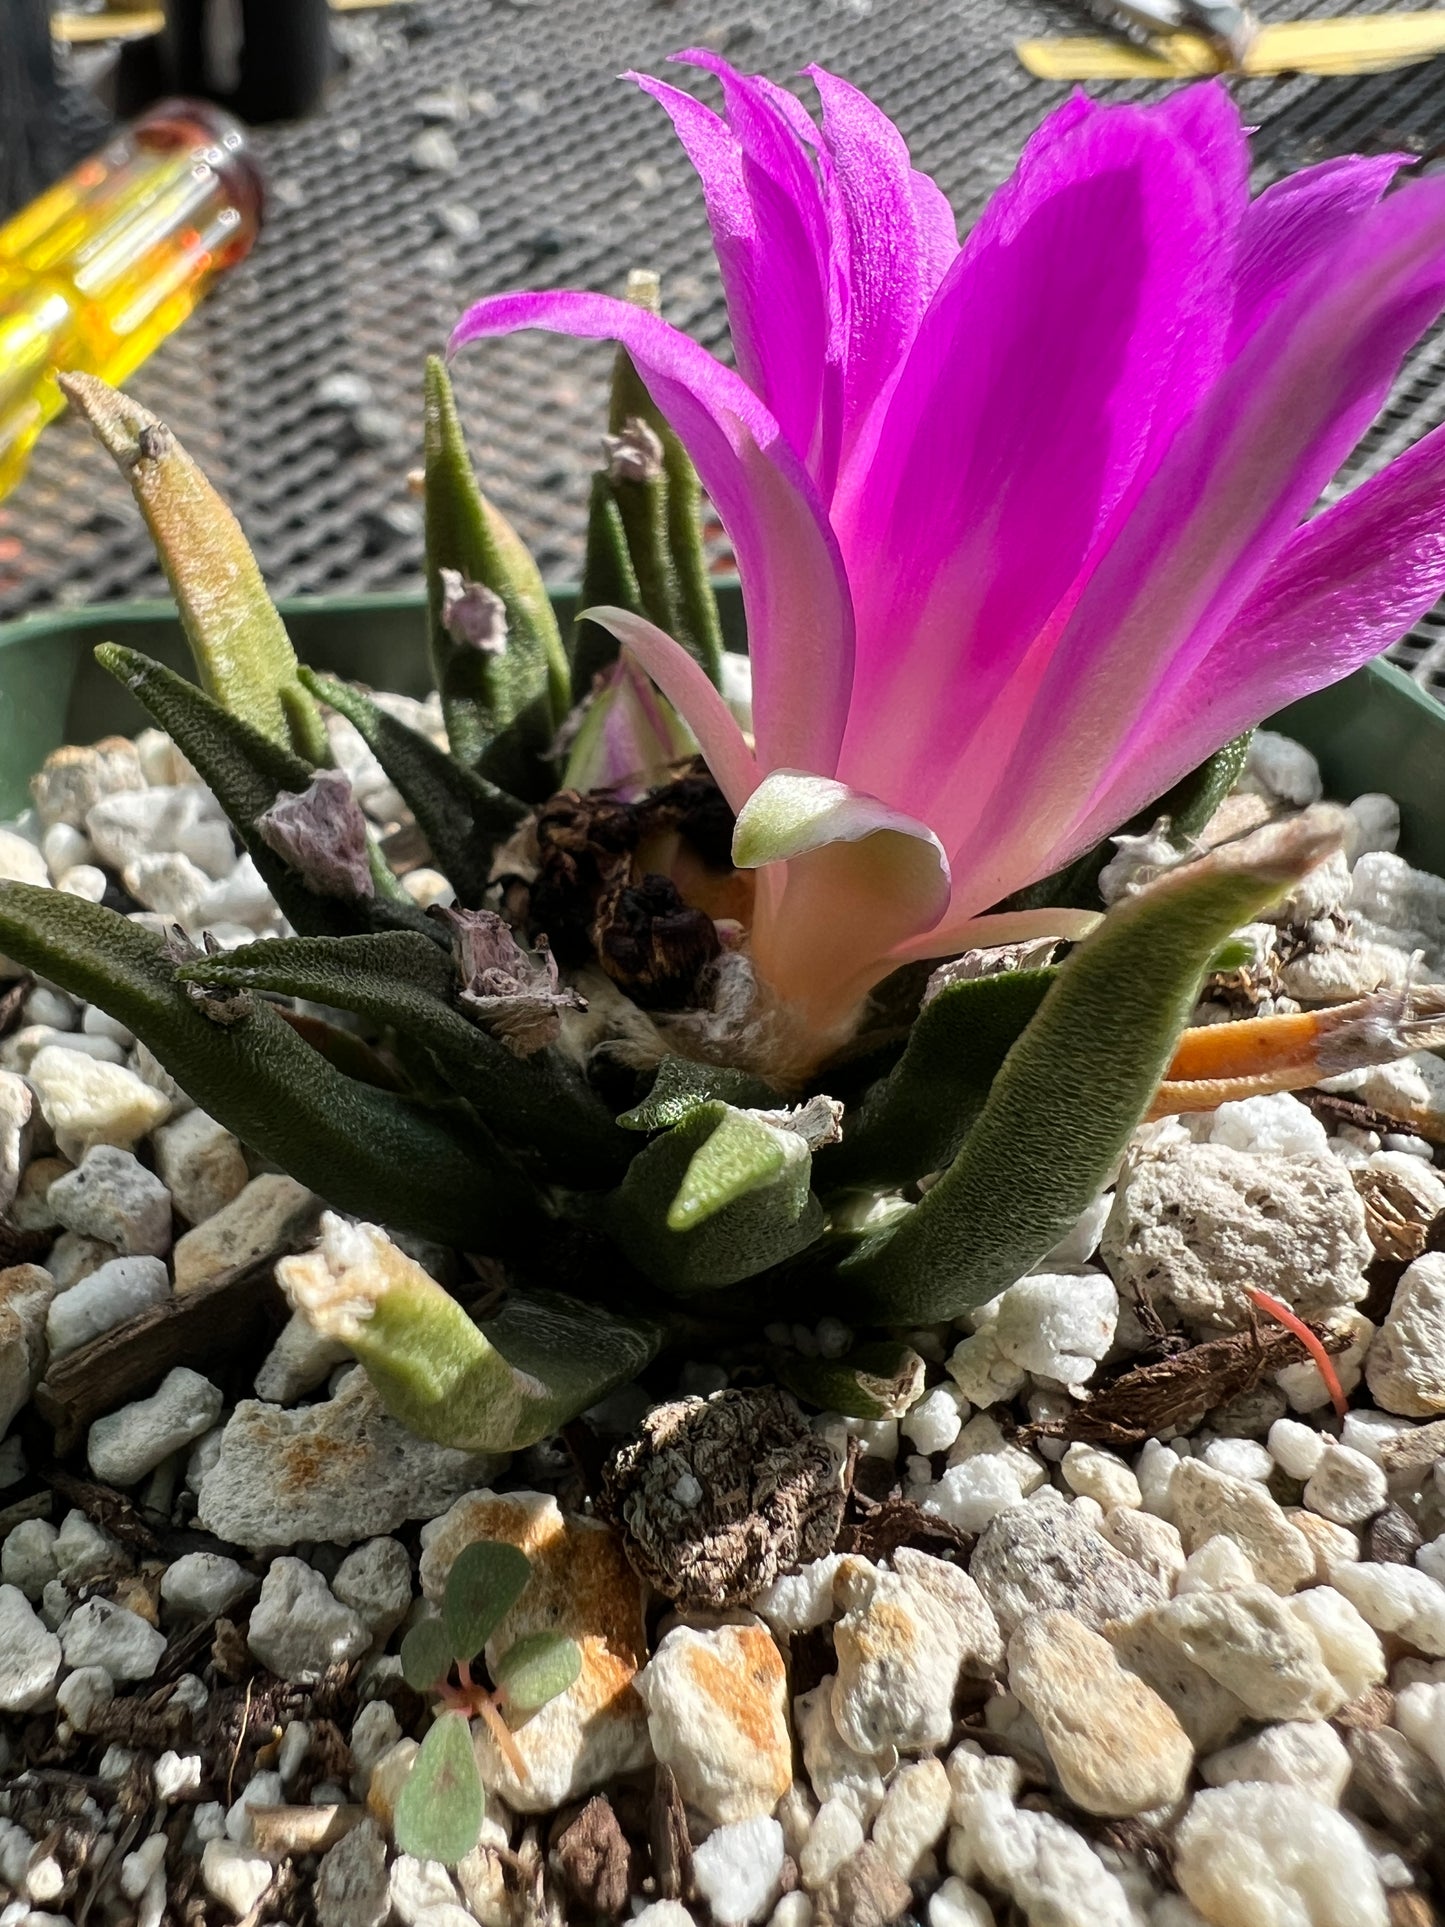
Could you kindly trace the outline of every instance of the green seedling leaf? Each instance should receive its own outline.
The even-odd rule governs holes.
[[[1255,954],[1253,946],[1242,940],[1230,940],[1219,947],[1209,962],[1208,974],[1226,973],[1242,969],[1251,962]]]
[[[1179,848],[1190,844],[1206,826],[1225,797],[1233,788],[1245,765],[1253,733],[1252,729],[1225,744],[1194,771],[1186,776],[1143,814],[1148,820],[1144,827],[1166,814],[1170,820],[1170,840]]]
[[[662,1058],[647,1098],[617,1118],[617,1123],[630,1131],[651,1133],[673,1127],[716,1100],[741,1108],[782,1109],[785,1100],[761,1080],[739,1070],[676,1057]]]
[[[96,649],[96,660],[126,688],[187,756],[216,795],[261,876],[291,925],[307,934],[341,935],[382,926],[425,930],[439,944],[443,938],[405,894],[373,845],[370,864],[377,892],[372,898],[349,900],[316,894],[262,838],[256,824],[282,791],[301,793],[313,776],[309,764],[236,717],[185,678],[129,648],[109,643]]]
[[[552,1630],[542,1630],[515,1641],[492,1669],[493,1677],[509,1708],[521,1712],[533,1712],[568,1690],[581,1674],[582,1651],[575,1641]]]
[[[146,410],[90,374],[61,375],[61,387],[125,475],[144,516],[178,606],[182,624],[205,688],[224,708],[276,744],[295,749],[314,765],[329,763],[327,740],[316,705],[299,683],[297,658],[236,518],[166,426]]]
[[[599,471],[592,478],[579,608],[620,607],[643,616],[642,596],[628,550],[626,532],[608,475]],[[621,644],[611,632],[593,621],[580,621],[575,625],[571,674],[572,702],[580,702],[590,693],[595,679],[616,660]]]
[[[453,755],[507,788],[536,801],[552,787],[546,759],[569,702],[570,675],[555,617],[536,565],[515,531],[479,491],[467,452],[450,380],[440,358],[428,359],[425,381],[426,554],[431,652]],[[463,589],[473,583],[501,598],[507,631],[503,647],[482,647],[463,639],[455,614],[448,622],[448,582],[454,577]]]
[[[980,1114],[1006,1054],[1034,1016],[1057,972],[1051,969],[1005,973],[957,982],[944,986],[915,1019],[904,1054],[889,1074],[869,1089],[859,1107],[846,1117],[842,1141],[819,1152],[815,1175],[823,1192],[863,1184],[882,1189],[895,1188],[948,1166]]]
[[[663,1330],[655,1321],[553,1294],[512,1289],[497,1315],[479,1325],[428,1273],[372,1224],[343,1228],[343,1236],[332,1235],[325,1220],[320,1245],[277,1265],[282,1287],[315,1330],[346,1345],[361,1360],[390,1413],[417,1435],[468,1451],[507,1452],[524,1448],[562,1426],[645,1368],[662,1344]]]
[[[466,1248],[495,1249],[537,1207],[525,1181],[465,1113],[437,1113],[343,1075],[307,1046],[280,1014],[258,997],[227,1022],[214,1021],[178,980],[176,967],[160,938],[109,909],[48,888],[0,883],[0,952],[114,1016],[141,1039],[195,1102],[247,1144],[327,1199],[337,1209],[385,1221]]]
[[[1337,811],[1320,810],[1264,829],[1167,873],[1137,895],[1120,902],[1061,966],[1034,1018],[1005,1057],[981,1114],[951,1166],[917,1206],[842,1262],[837,1275],[846,1312],[885,1323],[911,1326],[955,1317],[1019,1279],[1068,1229],[1108,1177],[1167,1069],[1214,951],[1237,927],[1252,920],[1341,842]]]
[[[692,1156],[667,1214],[666,1224],[671,1231],[684,1232],[702,1224],[733,1202],[776,1182],[795,1153],[787,1141],[796,1135],[773,1128],[745,1111],[726,1106],[717,1125]]]
[[[395,1804],[394,1831],[398,1848],[416,1858],[455,1867],[476,1846],[486,1804],[468,1721],[462,1713],[443,1712],[428,1732]]]
[[[653,1142],[633,1161],[623,1182],[604,1207],[605,1223],[625,1252],[651,1280],[676,1296],[690,1296],[740,1282],[799,1254],[822,1229],[822,1208],[809,1189],[811,1158],[805,1140],[795,1132],[775,1131],[779,1162],[773,1176],[765,1182],[760,1165],[749,1166],[736,1147],[755,1142],[750,1131],[732,1124],[714,1166],[704,1156],[697,1180],[689,1182],[693,1164],[723,1122],[741,1116],[722,1103],[710,1102]],[[676,1228],[671,1216],[680,1199],[690,1228]]]
[[[531,1563],[519,1549],[505,1542],[478,1541],[463,1548],[453,1563],[446,1582],[443,1606],[443,1623],[453,1657],[467,1664],[478,1654],[522,1594],[531,1578]]]
[[[926,1368],[923,1358],[905,1343],[888,1339],[861,1344],[840,1359],[809,1358],[795,1352],[775,1351],[770,1360],[774,1373],[786,1388],[816,1407],[864,1419],[897,1418],[907,1411],[922,1393]]]
[[[526,815],[525,806],[380,708],[369,696],[352,686],[303,668],[300,673],[306,688],[353,724],[413,813],[437,863],[465,906],[480,905],[488,886],[494,849]]]
[[[641,422],[651,431],[662,453],[657,502],[646,502],[638,490],[629,513],[626,484],[618,488],[622,515],[645,613],[693,653],[715,685],[720,684],[723,642],[720,618],[703,542],[700,483],[690,457],[651,395],[625,348],[617,349],[609,405],[609,429],[613,436],[625,435],[630,423]],[[661,286],[656,273],[637,269],[628,275],[627,299],[657,314],[661,309]]]
[[[455,977],[450,957],[427,936],[398,930],[367,937],[277,939],[259,942],[185,968],[185,980],[292,995],[352,1012],[395,1029],[425,1047],[438,1072],[507,1141],[537,1150],[553,1179],[585,1190],[614,1182],[633,1152],[599,1098],[558,1052],[545,1050],[523,1060],[462,1014],[452,1001]]]
[[[421,1620],[410,1628],[403,1639],[399,1651],[403,1675],[409,1685],[420,1692],[433,1692],[446,1677],[455,1656],[445,1625],[440,1618]]]

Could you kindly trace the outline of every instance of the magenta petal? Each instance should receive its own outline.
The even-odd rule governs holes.
[[[1445,428],[1440,428],[1295,533],[1264,580],[1167,711],[1154,716],[1120,780],[1098,804],[1082,833],[1102,835],[1162,793],[1226,741],[1292,701],[1338,680],[1393,646],[1445,593]]]
[[[840,775],[932,822],[952,850],[950,815],[934,808],[950,779],[985,794],[996,736],[992,707],[1017,687],[1024,661],[1123,498],[1215,374],[1230,311],[1216,195],[1186,144],[1142,108],[1093,109],[1072,100],[1032,140],[1015,176],[993,199],[929,308],[877,433],[871,461],[850,471],[833,509],[850,572],[859,635],[854,697]]]
[[[844,441],[893,381],[941,276],[941,224],[946,219],[955,254],[958,240],[946,202],[928,177],[915,175],[902,134],[879,108],[844,80],[815,66],[806,70],[817,87],[823,108],[822,142],[831,165],[830,179],[836,188],[838,214],[834,250],[846,263]]]
[[[449,352],[479,338],[535,327],[588,339],[612,339],[625,345],[658,405],[683,440],[732,541],[741,573],[753,664],[758,756],[764,768],[785,765],[832,775],[845,723],[852,676],[852,613],[838,550],[811,484],[771,414],[741,378],[657,316],[621,300],[596,294],[552,292],[503,295],[477,304],[465,313],[450,337]]]
[[[727,300],[738,369],[775,415],[796,452],[825,487],[830,486],[838,423],[831,419],[829,365],[835,354],[831,322],[827,224],[820,185],[807,144],[795,123],[802,106],[768,83],[741,76],[717,56],[696,51],[675,56],[676,61],[703,66],[718,76],[724,91],[726,122],[682,90],[640,74],[632,77],[665,107],[703,185]]]
[[[1200,692],[1201,663],[1257,587],[1330,477],[1380,408],[1404,353],[1445,304],[1445,180],[1410,185],[1361,219],[1352,238],[1302,281],[1229,367],[1174,444],[1077,602],[1026,714],[1015,720],[1016,748],[970,841],[987,902],[1024,882],[1038,854],[1073,846],[1116,788],[1138,745],[1152,739],[1154,715],[1183,715]],[[969,861],[950,843],[957,876]]]
[[[1331,160],[1287,178],[1266,190],[1248,209],[1240,230],[1236,303],[1230,350],[1235,353],[1320,259],[1347,239],[1358,219],[1376,205],[1396,172],[1411,158],[1402,154],[1367,158],[1345,157]]]

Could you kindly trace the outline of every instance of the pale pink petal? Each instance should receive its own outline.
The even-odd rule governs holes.
[[[726,702],[693,656],[664,632],[638,614],[604,604],[579,613],[610,632],[627,649],[687,723],[720,790],[735,813],[741,809],[760,781],[760,772],[745,739]]]
[[[764,767],[784,765],[833,774],[846,717],[852,677],[852,612],[837,545],[809,480],[772,415],[741,378],[655,315],[624,301],[593,294],[555,292],[498,296],[469,308],[451,335],[451,351],[476,338],[536,327],[589,339],[613,339],[625,345],[655,400],[683,440],[732,541],[742,581],[752,661],[758,758]]]
[[[1000,912],[962,918],[946,917],[924,934],[896,947],[891,954],[893,965],[957,955],[969,949],[1028,942],[1052,937],[1062,941],[1077,942],[1089,935],[1101,919],[1099,912],[1062,908],[1046,908],[1027,911]]]

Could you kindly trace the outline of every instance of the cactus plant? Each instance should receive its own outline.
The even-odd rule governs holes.
[[[200,686],[125,648],[97,654],[209,783],[295,934],[209,955],[75,896],[0,884],[0,950],[121,1019],[197,1102],[331,1205],[319,1245],[279,1267],[294,1306],[357,1353],[391,1411],[423,1435],[475,1449],[516,1449],[554,1431],[673,1343],[749,1345],[769,1319],[839,1313],[857,1337],[840,1360],[770,1359],[798,1395],[865,1418],[900,1410],[921,1382],[906,1332],[976,1307],[1036,1264],[1105,1184],[1141,1118],[1287,1087],[1440,1040],[1438,992],[1388,993],[1344,1012],[1185,1032],[1202,983],[1231,937],[1340,845],[1341,815],[1324,806],[1189,857],[1102,916],[1094,890],[1107,831],[1164,817],[1181,846],[1201,828],[1239,767],[1238,731],[1270,707],[1257,661],[1223,666],[1203,721],[1164,675],[1146,754],[1118,744],[1062,798],[1063,768],[1042,771],[1036,833],[994,793],[966,877],[926,820],[883,802],[885,741],[871,743],[878,796],[841,780],[838,743],[856,739],[847,688],[816,660],[839,595],[840,550],[799,455],[743,379],[682,352],[640,283],[631,306],[594,297],[510,297],[470,315],[461,337],[534,322],[620,337],[605,464],[592,488],[582,617],[563,638],[531,557],[475,482],[444,365],[430,362],[425,381],[428,630],[450,751],[398,721],[366,691],[298,665],[235,524],[164,426],[98,381],[75,377],[67,390],[129,477],[161,550],[199,668]],[[456,903],[425,914],[399,884],[326,749],[325,706],[354,724],[405,801]],[[732,530],[764,653],[754,741],[732,716],[738,661],[723,654],[685,439]],[[846,219],[867,224],[866,165],[878,170],[880,207],[900,181],[875,108],[823,76]],[[1128,108],[1083,117],[1069,108],[1048,152],[1087,173],[1109,126],[1140,166],[1199,133]],[[387,1226],[497,1259],[507,1284],[473,1315],[379,1227]],[[1413,562],[1406,587],[1355,582],[1358,648],[1390,641],[1435,579]],[[1322,568],[1347,501],[1296,541],[1308,643]],[[1262,592],[1251,633],[1275,641],[1282,687],[1302,686],[1279,599]],[[914,174],[915,243],[938,284],[937,190]],[[774,96],[726,73],[741,140],[758,140]],[[288,1021],[287,999],[330,1007],[374,1048]],[[741,355],[757,378],[766,316],[744,312]],[[881,382],[882,335],[856,339],[859,381]],[[992,958],[924,977],[920,963],[983,944]],[[960,810],[966,769],[957,758],[929,779]],[[1140,660],[1113,661],[1090,672],[1148,690]],[[755,301],[728,228],[734,307]],[[1233,112],[1208,88],[1194,97],[1201,126]],[[1279,312],[1303,330],[1309,305],[1291,283]],[[683,96],[660,90],[704,152]],[[870,294],[859,229],[855,297]],[[802,138],[789,111],[767,138]],[[1343,643],[1315,679],[1344,673]],[[837,510],[856,550],[860,515]]]

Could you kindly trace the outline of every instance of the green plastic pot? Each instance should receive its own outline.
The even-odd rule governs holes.
[[[17,813],[28,800],[28,779],[53,749],[65,742],[88,743],[108,733],[135,733],[147,720],[114,681],[93,663],[92,649],[104,640],[120,641],[184,671],[190,658],[170,603],[139,602],[48,613],[0,626],[0,817]],[[1269,724],[1305,744],[1319,760],[1329,795],[1346,800],[1365,791],[1382,791],[1399,801],[1402,813],[1401,853],[1415,865],[1445,875],[1445,710],[1390,663],[1379,662],[1279,713]],[[421,598],[421,594],[301,599],[281,605],[297,651],[312,666],[420,698],[430,687]],[[741,636],[741,613],[736,587],[722,589],[724,625],[733,640]],[[575,596],[563,591],[553,599],[565,624],[575,607]]]

